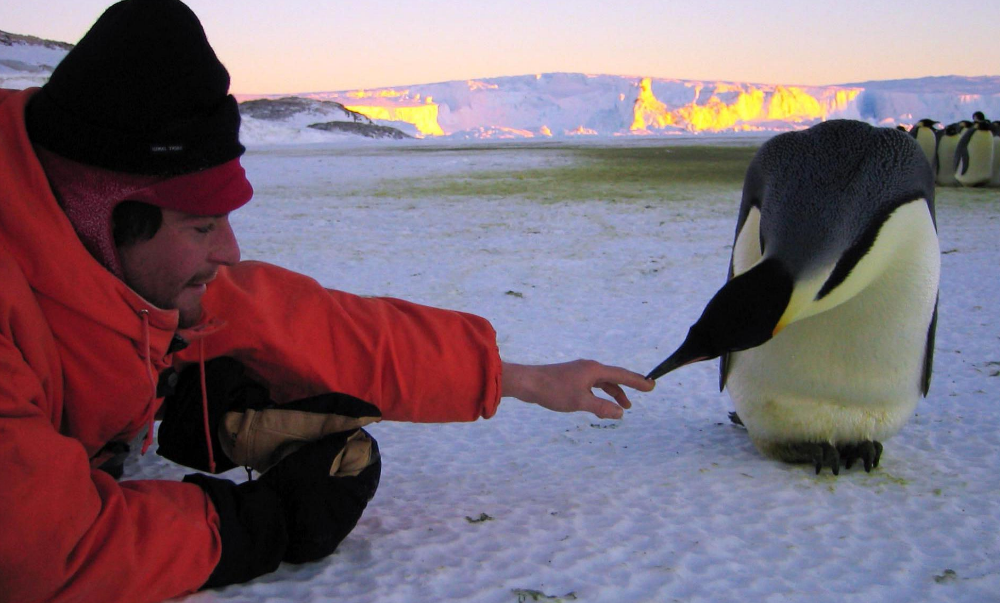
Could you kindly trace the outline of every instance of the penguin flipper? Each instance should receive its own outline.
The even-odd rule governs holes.
[[[954,165],[955,175],[965,175],[970,167],[969,146],[972,134],[976,131],[971,129],[963,135],[956,149]]]
[[[931,381],[935,340],[939,298],[935,301],[935,306],[931,321],[928,329],[921,380],[921,391],[924,397],[927,395]]]

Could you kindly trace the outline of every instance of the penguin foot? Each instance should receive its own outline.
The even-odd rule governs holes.
[[[730,412],[728,416],[732,423],[738,426],[745,426],[742,420],[736,412]]]
[[[854,462],[860,459],[863,463],[864,468],[866,472],[870,472],[873,468],[878,466],[883,449],[883,445],[877,441],[865,441],[852,444],[848,444],[840,447],[840,455],[844,460],[846,469],[850,469]]]
[[[795,457],[814,465],[816,475],[820,474],[824,466],[829,466],[835,476],[839,474],[842,461],[845,468],[850,469],[856,460],[861,460],[866,472],[870,472],[874,468],[878,466],[883,449],[883,445],[876,441],[865,441],[834,446],[828,443],[802,442],[790,445],[789,450]]]
[[[840,455],[837,448],[827,443],[820,444],[812,444],[812,461],[815,467],[815,474],[820,474],[824,465],[830,465],[833,475],[839,475],[840,467]]]

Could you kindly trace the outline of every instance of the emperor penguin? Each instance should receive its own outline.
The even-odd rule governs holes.
[[[744,425],[755,447],[764,455],[788,462],[814,464],[817,474],[826,465],[837,475],[842,461],[847,468],[860,459],[867,472],[878,465],[884,440],[894,435],[908,422],[921,396],[928,392],[932,370],[940,262],[934,203],[934,174],[917,142],[906,133],[850,120],[833,120],[805,130],[777,135],[759,148],[747,170],[736,226],[728,280],[709,302],[678,349],[646,376],[652,380],[689,363],[720,357],[720,389],[727,389],[737,409],[733,421]]]
[[[925,118],[916,123],[909,131],[910,135],[917,140],[928,161],[936,173],[937,167],[937,147],[940,130],[937,126],[941,125],[937,121]]]
[[[993,127],[990,121],[976,121],[974,125],[966,130],[959,141],[955,154],[956,159],[955,178],[961,185],[969,187],[987,185],[991,181],[993,167],[994,141]]]
[[[955,177],[955,153],[959,142],[966,129],[970,128],[973,122],[961,121],[949,125],[941,132],[938,143],[936,180],[937,184],[949,186],[957,185],[958,181]]]

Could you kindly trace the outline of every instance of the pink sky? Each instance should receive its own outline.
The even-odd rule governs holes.
[[[188,4],[199,16],[217,53],[231,72],[233,93],[283,93],[366,88],[557,71],[790,84],[829,84],[938,75],[1000,75],[1000,3],[989,1],[829,1],[824,3],[784,0],[767,2],[668,0],[576,0],[564,3],[505,0],[376,0],[354,3],[319,0],[188,0]],[[6,0],[0,8],[0,30],[74,43],[111,2],[103,0]]]

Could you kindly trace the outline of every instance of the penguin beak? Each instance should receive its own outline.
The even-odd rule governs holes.
[[[647,375],[647,379],[655,379],[688,364],[718,357],[729,352],[745,350],[763,344],[785,325],[779,323],[788,308],[793,289],[793,281],[788,271],[775,259],[766,259],[746,272],[731,279],[709,302],[698,321],[691,327],[685,340],[681,346]]]
[[[780,319],[778,323],[773,330],[771,336],[772,338],[778,335],[787,325],[791,323],[791,319],[787,318],[783,315],[782,319]]]
[[[645,379],[650,379],[654,380],[683,366],[697,362],[710,359],[709,356],[702,355],[686,350],[684,345],[662,362],[647,375]]]

